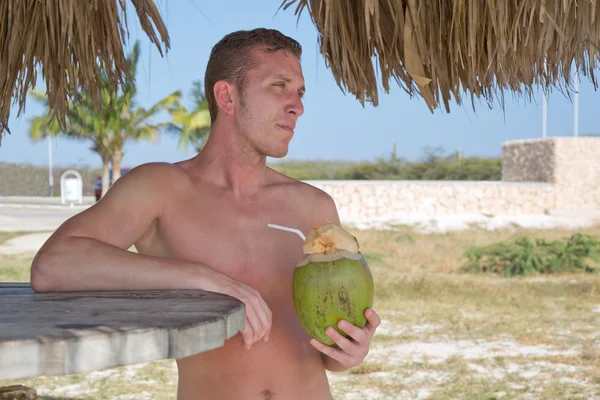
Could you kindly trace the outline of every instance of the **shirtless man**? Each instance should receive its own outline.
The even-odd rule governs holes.
[[[212,131],[204,149],[195,157],[175,164],[151,163],[136,167],[116,182],[101,201],[65,222],[40,249],[32,264],[31,283],[35,292],[56,291],[178,289],[199,289],[227,294],[241,300],[246,306],[246,327],[220,348],[178,360],[178,400],[211,399],[332,399],[325,370],[342,371],[360,364],[367,355],[371,339],[380,323],[378,314],[369,308],[365,313],[369,323],[362,329],[343,322],[339,326],[354,339],[346,339],[334,331],[329,334],[340,348],[325,346],[311,339],[299,324],[292,298],[292,280],[295,263],[303,257],[301,243],[296,236],[266,227],[272,223],[298,228],[306,234],[314,227],[329,222],[340,223],[334,202],[328,194],[309,185],[292,179],[266,167],[266,157],[284,157],[287,153],[297,120],[303,113],[304,80],[300,64],[301,47],[297,42],[273,30],[259,29],[228,34],[213,48],[206,72],[205,85],[212,123]],[[139,253],[126,251],[133,244]]]

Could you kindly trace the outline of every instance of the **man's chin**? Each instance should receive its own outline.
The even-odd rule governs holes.
[[[287,146],[285,149],[278,149],[270,152],[270,154],[268,154],[269,157],[278,159],[283,158],[289,153]]]

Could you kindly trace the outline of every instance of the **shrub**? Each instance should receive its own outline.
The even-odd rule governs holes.
[[[293,178],[301,180],[457,180],[480,181],[501,181],[502,161],[498,158],[489,159],[476,157],[469,158],[434,158],[419,162],[396,161],[358,162],[352,163],[332,162],[290,161],[282,162],[271,165],[272,168]]]
[[[463,267],[465,271],[472,272],[500,274],[506,276],[571,273],[575,272],[594,273],[598,272],[600,259],[600,241],[589,235],[577,233],[564,240],[548,241],[541,239],[531,240],[525,237],[521,237],[511,242],[502,242],[483,247],[475,247],[466,251],[464,255],[468,260]]]

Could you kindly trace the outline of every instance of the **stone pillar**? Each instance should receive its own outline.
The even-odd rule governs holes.
[[[502,147],[502,181],[511,182],[545,182],[554,183],[555,171],[555,147],[556,143],[554,139],[528,139],[505,142]]]
[[[511,141],[503,144],[503,157],[502,180],[510,182],[550,182],[555,184],[555,210],[600,210],[600,138],[592,137],[552,137],[552,138]]]
[[[559,138],[556,142],[556,169],[557,209],[600,209],[600,138],[590,137],[581,137],[579,138]]]

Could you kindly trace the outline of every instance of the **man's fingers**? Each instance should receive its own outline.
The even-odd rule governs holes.
[[[233,284],[231,290],[227,293],[242,301],[245,305],[246,319],[246,326],[244,330],[241,330],[242,336],[247,348],[262,339],[267,340],[270,333],[272,322],[272,312],[258,291],[242,282],[231,280]]]
[[[342,351],[326,345],[322,343],[315,339],[311,339],[309,343],[316,349],[331,358],[339,362],[343,365],[350,365],[352,360],[348,354]]]
[[[326,330],[326,334],[331,338],[340,349],[347,353],[352,353],[357,345],[345,337],[332,327],[328,327]]]
[[[369,343],[370,339],[370,335],[362,329],[359,328],[346,321],[342,320],[338,323],[338,327],[347,334],[356,342],[363,345]]]
[[[381,319],[379,315],[372,309],[367,309],[365,312],[365,318],[366,316],[368,322],[366,326],[368,332],[371,338],[375,333],[376,329],[378,328],[381,323]]]
[[[251,321],[254,331],[254,341],[259,341],[269,334],[272,322],[272,315],[271,311],[260,295],[257,291],[252,290],[250,298],[250,306],[252,309],[254,318]]]
[[[245,326],[240,332],[242,336],[243,343],[245,348],[249,350],[250,349],[253,342],[253,331],[251,325],[248,320],[247,318]]]
[[[261,335],[259,339],[268,337],[271,329],[272,323],[272,312],[266,303],[262,298],[258,292],[256,292],[256,301],[257,305],[256,310],[261,323]]]
[[[251,344],[253,344],[260,340],[264,335],[264,327],[261,321],[261,319],[257,311],[256,306],[249,301],[246,308],[246,317],[248,324],[251,328],[251,334],[249,342]]]
[[[265,333],[264,338],[265,341],[268,341],[270,335],[272,324],[272,312],[264,300],[260,299],[262,300],[263,309],[266,315],[267,320],[267,324]]]
[[[246,315],[247,327],[251,328],[248,332],[249,337],[244,337],[245,344],[247,343],[246,347],[255,343],[262,339],[267,340],[270,332],[272,321],[272,313],[265,301],[261,297],[259,292],[248,286],[242,284],[242,287],[245,289],[239,298],[243,301],[246,307]]]

